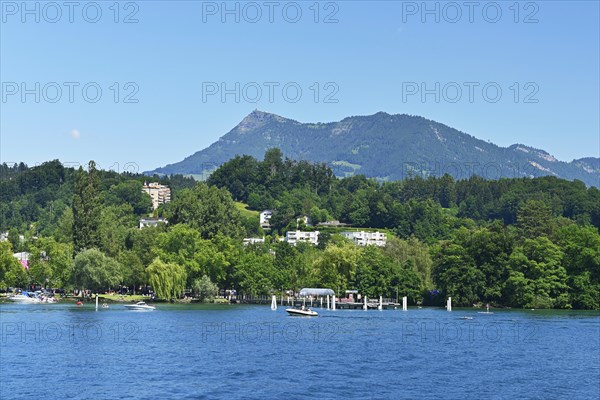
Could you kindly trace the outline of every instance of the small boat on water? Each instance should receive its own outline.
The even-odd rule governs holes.
[[[474,317],[467,316],[463,316],[458,319],[465,320],[472,320],[473,318]]]
[[[125,305],[126,308],[130,310],[143,311],[152,311],[156,309],[156,307],[151,305],[147,305],[145,302],[141,301],[134,304]]]
[[[42,302],[40,298],[34,294],[30,293],[26,291],[23,291],[22,293],[15,295],[9,297],[8,299],[11,301],[19,303],[24,303],[29,304],[38,303]]]
[[[490,308],[488,303],[486,306],[486,310],[485,312],[483,311],[477,313],[479,314],[494,314],[494,313],[489,311]]]
[[[291,316],[307,316],[309,317],[318,316],[318,312],[314,311],[307,307],[302,306],[301,308],[290,308],[286,309],[286,312]]]

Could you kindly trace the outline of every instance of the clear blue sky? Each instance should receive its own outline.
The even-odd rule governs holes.
[[[378,2],[354,1],[320,2],[317,17],[313,1],[264,3],[229,2],[227,7],[240,13],[223,14],[222,2],[180,1],[151,1],[121,2],[118,17],[111,1],[98,1],[102,14],[97,21],[95,5],[82,1],[72,10],[34,2],[27,3],[32,15],[23,10],[22,3],[1,1],[1,79],[2,83],[0,157],[2,162],[24,161],[30,165],[57,158],[64,162],[85,163],[92,158],[103,168],[123,169],[128,162],[143,171],[177,161],[213,143],[255,108],[305,122],[335,121],[351,115],[367,115],[380,111],[421,115],[503,146],[521,143],[544,149],[563,161],[586,156],[600,156],[599,99],[599,2],[526,2],[480,2],[471,10],[463,3],[429,2],[426,7],[440,12],[428,15],[421,2]],[[234,90],[236,82],[240,83],[239,102],[229,93],[223,102],[219,94],[211,95],[206,89],[214,89],[210,81]],[[421,84],[434,91],[439,81],[439,103],[432,92],[421,99]],[[137,103],[125,103],[125,97],[136,90]],[[298,102],[292,102],[295,87],[303,89]],[[256,88],[255,81],[262,90],[262,99],[255,104]],[[269,99],[269,86],[264,82],[275,82],[272,103]],[[102,96],[93,104],[96,86],[102,90]],[[291,82],[286,99],[281,87]],[[503,95],[494,103],[498,86]],[[472,102],[467,84],[474,88]],[[325,102],[327,94],[338,103]],[[138,23],[123,23],[128,16]],[[320,90],[315,102],[315,81]],[[32,91],[22,98],[22,88]],[[81,91],[90,82],[86,96]],[[487,84],[487,99],[481,90]],[[74,92],[70,103],[69,84]],[[303,14],[298,18],[296,3]]]

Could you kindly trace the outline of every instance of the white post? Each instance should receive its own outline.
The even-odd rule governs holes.
[[[274,311],[277,309],[277,304],[276,295],[274,295],[273,294],[272,299],[271,309]]]
[[[287,301],[289,307],[290,304],[290,296],[287,296]]]
[[[323,299],[324,298],[320,297],[320,308],[323,308]]]
[[[365,295],[364,300],[364,302],[363,309],[366,310],[368,309],[367,302],[367,298]]]
[[[336,310],[336,298],[334,294],[332,297],[332,310]]]
[[[326,299],[327,309],[330,309],[330,297],[328,294]]]
[[[452,311],[452,304],[451,297],[449,297],[447,301],[447,307],[446,305],[447,311]]]
[[[95,309],[98,310],[98,306],[99,298],[97,293],[96,296],[96,302]]]
[[[313,307],[313,298],[311,295],[310,300],[310,307]]]
[[[380,296],[378,309],[381,310],[383,309],[383,305],[382,296]]]
[[[407,311],[407,298],[405,295],[402,300],[403,300],[403,311]]]

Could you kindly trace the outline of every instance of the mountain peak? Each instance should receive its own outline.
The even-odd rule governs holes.
[[[318,123],[303,123],[256,109],[249,114],[233,129],[207,148],[198,152],[182,161],[153,171],[157,173],[205,174],[237,155],[249,155],[257,159],[262,159],[267,149],[277,147],[290,159],[327,163],[337,176],[347,176],[360,174],[382,180],[400,180],[410,176],[441,176],[447,172],[457,179],[465,179],[474,174],[491,179],[550,175],[566,179],[578,179],[589,185],[598,186],[599,172],[592,161],[585,160],[569,163],[559,161],[545,151],[521,144],[515,144],[507,148],[496,146],[438,122],[418,116],[380,112],[366,116],[350,116],[336,122]]]

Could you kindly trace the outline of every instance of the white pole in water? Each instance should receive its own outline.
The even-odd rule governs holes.
[[[364,298],[364,302],[363,309],[366,310],[368,309],[367,302],[368,301],[366,295]]]
[[[310,300],[310,307],[313,307],[313,298],[311,295]]]
[[[95,309],[98,310],[98,303],[99,301],[98,294],[96,294],[96,302]]]
[[[447,301],[447,307],[446,305],[447,311],[452,311],[452,306],[451,297],[449,297]]]
[[[320,297],[320,308],[323,308],[323,299],[324,298]]]
[[[272,299],[271,309],[275,311],[277,308],[277,304],[276,295],[274,295],[273,294]]]
[[[336,310],[336,298],[334,294],[332,297],[332,310]]]
[[[407,311],[407,298],[405,295],[402,300],[403,300],[403,311]]]
[[[382,296],[380,296],[378,308],[380,310],[382,310],[383,306]]]
[[[327,309],[330,309],[330,297],[331,296],[327,295],[326,303],[327,305]]]

